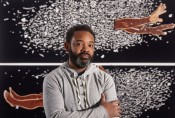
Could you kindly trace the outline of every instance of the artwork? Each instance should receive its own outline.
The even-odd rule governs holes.
[[[45,118],[42,100],[42,84],[44,77],[53,69],[57,66],[48,66],[47,63],[60,63],[66,61],[67,57],[63,46],[65,37],[65,32],[72,26],[76,24],[87,24],[92,27],[96,34],[96,50],[94,62],[98,64],[102,62],[101,66],[105,65],[105,71],[112,75],[116,84],[116,89],[123,111],[122,118],[153,118],[157,117],[162,118],[174,118],[175,102],[174,103],[175,94],[174,65],[166,66],[167,62],[175,63],[175,41],[173,40],[175,36],[174,30],[175,26],[174,8],[173,3],[175,1],[165,0],[80,0],[47,0],[29,1],[21,0],[17,1],[1,0],[0,5],[0,77],[0,106],[1,116],[5,118],[9,118],[13,116],[18,117],[41,118]],[[119,63],[121,62],[129,62],[133,63],[144,62],[146,63],[151,62],[162,62],[161,66],[150,65],[150,66],[122,66],[115,66],[114,63]],[[22,62],[30,63],[30,66],[18,66],[16,65]],[[36,63],[45,62],[46,66],[35,66]],[[4,66],[8,63],[15,63],[16,66]]]

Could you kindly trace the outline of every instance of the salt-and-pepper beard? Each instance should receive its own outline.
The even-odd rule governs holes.
[[[83,52],[77,55],[75,53],[74,54],[70,48],[69,55],[69,57],[71,61],[76,67],[81,68],[87,67],[92,61],[94,56],[93,54],[92,57],[87,53],[85,52]],[[83,61],[82,63],[80,56],[82,54],[88,54],[89,55],[89,57],[88,61],[84,63]]]

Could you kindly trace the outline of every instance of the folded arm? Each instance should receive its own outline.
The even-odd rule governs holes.
[[[49,78],[45,78],[43,86],[43,102],[46,115],[47,118],[88,118],[108,118],[108,116],[107,112],[103,106],[101,105],[95,108],[85,110],[81,111],[67,111],[65,108],[65,102],[63,96],[59,87],[56,81],[54,82],[52,81],[55,81]]]

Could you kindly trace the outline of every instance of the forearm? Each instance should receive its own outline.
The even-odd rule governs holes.
[[[10,92],[15,99],[19,100],[32,99],[41,99],[43,97],[42,94],[43,93],[38,94],[34,94],[22,95],[17,94],[11,87],[9,88]]]
[[[108,114],[104,107],[103,106],[99,106],[95,108],[91,108],[84,110],[79,111],[75,109],[72,108],[72,109],[67,110],[65,106],[65,102],[66,102],[62,96],[61,92],[57,90],[55,91],[50,90],[47,88],[48,89],[44,89],[43,98],[43,102],[45,113],[47,118],[108,118]],[[72,104],[76,105],[75,103]]]
[[[31,110],[39,107],[43,107],[43,103],[42,99],[37,99],[39,100],[25,100],[21,101],[23,100],[19,101],[17,99],[16,104],[16,106],[22,107],[22,108]]]
[[[150,27],[141,26],[137,27],[134,27],[126,29],[123,30],[131,34],[150,34],[153,29]]]
[[[84,110],[78,111],[79,110],[75,107],[72,106],[74,106],[78,103],[74,102],[71,98],[69,100],[65,101],[65,99],[61,91],[62,91],[58,84],[57,83],[52,81],[52,79],[47,78],[44,80],[43,87],[43,102],[45,113],[47,118],[108,118],[108,114],[104,107],[103,106],[99,106],[94,108],[89,108]],[[66,106],[66,104],[69,104],[69,106]],[[68,102],[70,103],[67,103]]]
[[[151,27],[145,27],[147,26],[140,27],[136,27],[130,28],[123,30],[125,31],[132,34],[149,34],[158,36],[159,35],[164,35],[163,29],[164,30],[171,29],[171,27],[167,25],[159,25],[161,26]]]
[[[72,111],[59,110],[55,110],[55,112],[49,113],[45,113],[47,114],[47,118],[108,118],[108,114],[103,106],[98,106],[100,107],[95,108],[82,111],[74,111],[70,112]]]
[[[14,96],[14,98],[19,100],[30,99],[41,99],[42,97],[42,95],[40,94],[31,94],[22,96],[18,95]],[[13,95],[14,95],[14,94],[13,93]]]
[[[133,18],[120,19],[116,19],[114,22],[114,29],[116,30],[120,29],[118,30],[123,29],[125,29],[138,26],[143,25],[149,23],[150,23],[149,17],[145,17],[147,18],[135,18],[131,19]]]

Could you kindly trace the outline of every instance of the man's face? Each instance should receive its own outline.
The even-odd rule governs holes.
[[[86,31],[78,31],[76,32],[75,32],[73,37],[72,38],[71,42],[69,46],[70,46],[68,50],[69,54],[70,61],[77,67],[82,68],[87,67],[92,61],[94,54],[94,38],[92,34],[90,32]]]

